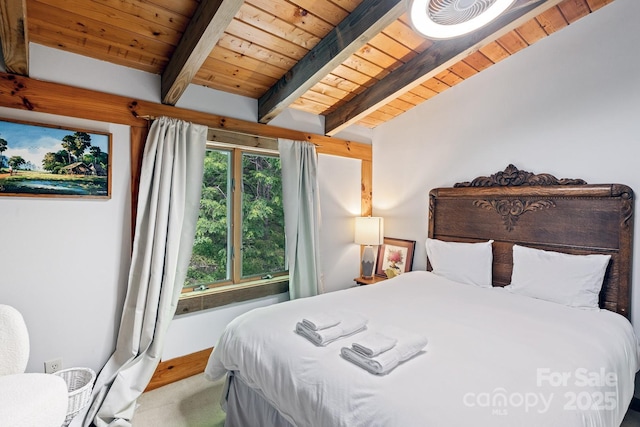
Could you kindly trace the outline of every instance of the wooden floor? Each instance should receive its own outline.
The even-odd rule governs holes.
[[[166,385],[179,381],[204,372],[208,360],[213,348],[209,348],[201,351],[177,358],[161,362],[158,366],[149,384],[145,390],[147,392]]]

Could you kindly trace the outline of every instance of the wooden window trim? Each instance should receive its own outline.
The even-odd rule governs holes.
[[[195,291],[184,293],[180,296],[175,315],[181,315],[195,312],[219,307],[233,303],[246,301],[263,297],[281,294],[289,291],[289,276],[285,275],[269,279],[258,280],[239,284],[233,284],[226,286],[222,286],[201,291]]]
[[[241,276],[242,227],[242,199],[243,191],[242,187],[243,183],[242,179],[243,175],[242,160],[243,156],[242,147],[238,147],[232,150],[232,177],[233,181],[232,188],[232,207],[230,228],[232,245],[232,251],[230,260],[232,264],[231,269],[231,279],[234,284],[238,284]]]

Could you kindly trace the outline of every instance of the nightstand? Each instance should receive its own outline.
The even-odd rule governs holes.
[[[354,278],[354,280],[357,284],[358,285],[369,285],[377,283],[388,279],[385,277],[373,276],[373,277],[369,279],[361,277]]]

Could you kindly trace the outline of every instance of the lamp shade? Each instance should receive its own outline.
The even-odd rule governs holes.
[[[362,245],[379,245],[383,243],[383,218],[379,217],[355,217],[355,243]]]
[[[516,0],[407,0],[410,20],[414,29],[427,37],[434,39],[447,39],[463,35],[475,30],[487,24],[499,16],[513,4]]]

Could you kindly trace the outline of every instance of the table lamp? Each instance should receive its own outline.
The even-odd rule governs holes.
[[[355,243],[365,246],[362,257],[362,278],[372,278],[375,261],[375,257],[372,245],[379,245],[383,243],[383,218],[379,217],[356,217],[355,222]]]

